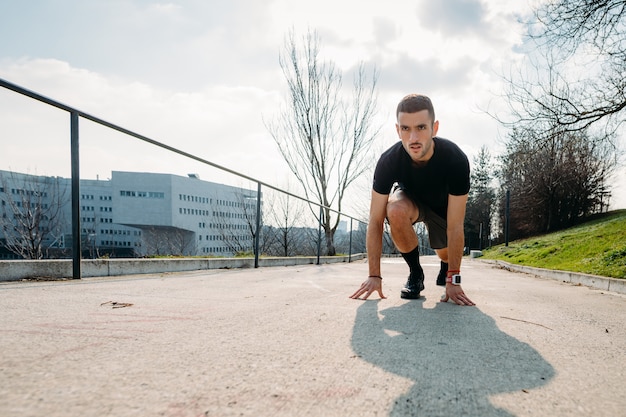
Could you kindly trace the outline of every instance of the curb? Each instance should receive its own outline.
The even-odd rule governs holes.
[[[81,259],[81,278],[108,277],[142,274],[150,274],[193,271],[200,270],[246,268],[254,268],[254,258],[173,258],[153,259],[131,258],[127,259],[118,258],[114,259]],[[69,279],[72,275],[72,260],[65,259],[63,260],[16,260],[0,261],[0,282],[19,281],[26,279]],[[259,267],[294,266],[301,265],[316,264],[318,260],[317,256],[305,256],[301,257],[259,257]],[[319,256],[319,263],[324,264],[359,261],[365,258],[365,254],[360,253],[347,256]]]
[[[511,264],[507,262],[496,260],[481,260],[481,262],[492,264],[510,271],[526,273],[542,278],[546,278],[558,281],[579,285],[584,285],[596,289],[614,292],[621,294],[626,294],[626,279],[619,279],[567,271],[554,270]]]

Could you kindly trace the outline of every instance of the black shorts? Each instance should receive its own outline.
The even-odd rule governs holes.
[[[436,249],[440,249],[447,248],[447,220],[441,217],[426,205],[421,203],[418,199],[405,189],[401,183],[395,184],[392,192],[399,190],[403,191],[414,203],[417,207],[419,213],[418,218],[415,223],[422,222],[425,224],[428,231],[429,241],[431,248]]]

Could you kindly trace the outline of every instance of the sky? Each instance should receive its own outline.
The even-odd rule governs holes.
[[[379,71],[377,124],[383,127],[371,151],[378,154],[398,140],[394,125],[396,104],[405,94],[417,92],[431,96],[440,124],[439,135],[455,141],[471,158],[485,145],[497,156],[506,133],[486,111],[499,112],[506,108],[500,97],[503,73],[524,63],[524,26],[521,22],[533,6],[533,0],[393,0],[385,3],[379,0],[233,0],[229,1],[201,0],[158,1],[148,0],[0,0],[0,78],[214,163],[278,187],[293,189],[295,182],[265,125],[285,103],[286,85],[277,58],[290,29],[300,38],[310,29],[319,32],[321,57],[332,61],[343,71],[346,85],[360,62]],[[0,169],[43,175],[70,176],[69,115],[0,88]],[[217,171],[80,119],[81,178],[107,179],[113,170],[163,172],[181,175],[197,172],[204,181],[229,182]],[[626,208],[626,187],[613,188],[612,208]],[[353,200],[370,198],[367,188],[354,187]]]

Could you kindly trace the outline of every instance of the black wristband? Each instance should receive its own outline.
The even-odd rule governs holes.
[[[367,278],[372,278],[372,277],[381,279],[381,280],[383,279],[382,276],[376,275],[371,275]]]

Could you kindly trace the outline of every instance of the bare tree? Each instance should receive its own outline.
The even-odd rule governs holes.
[[[48,177],[11,173],[9,175],[0,173],[0,182],[3,191],[0,195],[0,221],[1,231],[6,248],[17,255],[27,259],[41,259],[47,256],[48,246],[55,241],[55,237],[62,236],[65,221],[64,214],[66,188],[62,185],[60,177]]]
[[[531,59],[533,70],[524,73],[510,74],[507,78],[509,88],[505,95],[514,116],[506,123],[510,126],[526,121],[557,123],[564,131],[583,131],[603,120],[603,127],[610,134],[623,122],[623,111],[626,107],[626,0],[559,0],[542,3],[535,12],[535,19],[531,26],[530,38],[536,42],[537,50],[530,53],[536,58]],[[604,139],[611,139],[612,135],[606,135]]]
[[[326,254],[335,255],[334,235],[340,219],[328,207],[341,211],[346,190],[368,167],[369,150],[381,127],[371,126],[376,109],[376,92],[377,77],[376,70],[368,82],[364,64],[360,65],[355,75],[351,99],[345,99],[342,84],[342,75],[333,62],[322,61],[319,55],[320,49],[318,33],[309,31],[300,44],[292,30],[285,39],[284,47],[279,56],[279,62],[287,83],[287,104],[274,121],[266,124],[284,159],[303,188],[307,199],[318,202],[325,207],[321,214],[326,244]],[[311,207],[315,216],[319,217],[318,209]]]
[[[537,47],[529,52],[530,70],[509,75],[505,95],[512,118],[497,117],[510,131],[502,161],[501,179],[503,188],[511,192],[511,238],[554,230],[574,224],[603,208],[606,196],[611,193],[606,185],[617,163],[620,153],[615,139],[617,130],[624,120],[626,99],[626,0],[557,0],[550,2],[542,2],[535,12],[535,20],[529,35]]]
[[[265,200],[265,206],[264,223],[274,225],[270,227],[263,228],[265,234],[263,239],[267,244],[265,249],[270,255],[285,256],[294,256],[297,252],[297,238],[295,231],[304,214],[304,208],[300,201],[293,201],[297,199],[283,193],[278,193],[271,201]]]
[[[242,192],[234,194],[230,203],[232,206],[225,207],[217,204],[218,199],[214,199],[214,215],[212,218],[213,224],[217,227],[217,231],[222,243],[234,254],[246,254],[253,253],[256,234],[256,201],[257,197],[256,193],[252,194]]]
[[[194,233],[188,230],[167,226],[152,226],[142,228],[142,246],[146,256],[163,256],[170,255],[179,256],[195,254],[196,248],[194,238]]]

